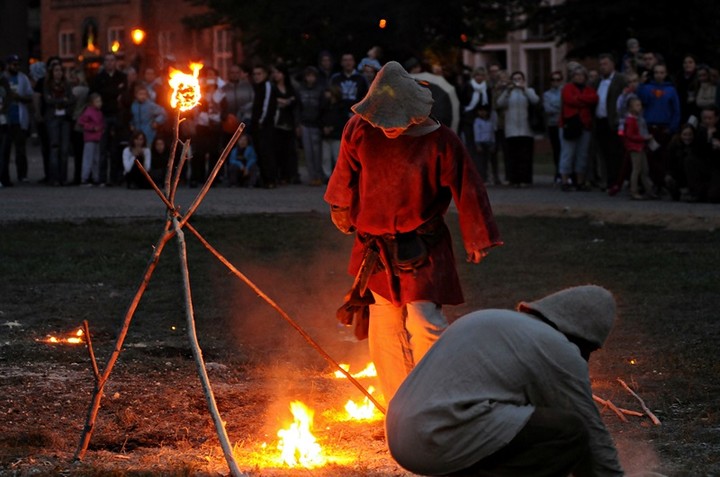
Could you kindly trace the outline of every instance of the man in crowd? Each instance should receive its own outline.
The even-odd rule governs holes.
[[[5,115],[7,122],[7,136],[5,142],[4,150],[0,152],[3,156],[3,167],[0,173],[0,181],[4,187],[13,185],[10,179],[9,168],[12,147],[15,147],[15,158],[17,177],[18,182],[26,182],[28,178],[28,163],[26,149],[26,145],[30,121],[29,105],[32,101],[33,93],[30,78],[19,70],[20,57],[14,54],[7,58],[5,77],[9,87],[9,92],[4,99],[7,103]]]
[[[329,182],[324,199],[330,204],[333,222],[344,233],[357,232],[350,262],[350,272],[357,275],[364,257],[376,254],[377,260],[366,275],[370,296],[368,336],[370,355],[377,368],[383,394],[389,401],[414,364],[418,362],[447,326],[441,305],[463,303],[463,297],[455,264],[451,237],[443,218],[453,198],[459,212],[460,225],[468,262],[478,263],[492,247],[501,243],[484,185],[463,144],[456,134],[430,116],[433,101],[430,90],[418,84],[398,62],[390,61],[380,70],[366,97],[352,108],[355,113],[344,130],[337,164]]]
[[[104,58],[103,68],[96,76],[91,86],[91,91],[100,94],[102,99],[102,111],[105,123],[105,128],[101,142],[100,180],[104,182],[108,179],[110,184],[119,184],[123,176],[123,170],[120,141],[129,139],[119,137],[123,128],[121,122],[121,98],[127,92],[128,82],[126,74],[119,69],[116,56],[112,53],[107,53]]]
[[[599,82],[590,86],[596,89],[599,100],[595,109],[593,129],[593,140],[597,148],[596,152],[597,164],[590,168],[591,173],[598,173],[596,179],[603,190],[615,183],[618,178],[623,159],[623,148],[620,138],[617,133],[618,125],[617,99],[622,93],[626,83],[624,76],[616,72],[614,57],[609,54],[600,54],[599,59]]]
[[[603,476],[623,476],[616,449],[593,400],[587,364],[590,353],[603,345],[615,320],[616,306],[612,294],[601,286],[587,285],[563,290],[535,301],[519,303],[517,311],[494,309],[478,311],[461,317],[449,327],[406,379],[389,405],[386,420],[386,431],[389,450],[398,463],[412,472],[424,475],[462,476]]]

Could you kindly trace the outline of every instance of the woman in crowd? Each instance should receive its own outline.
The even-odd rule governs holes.
[[[299,184],[300,180],[296,147],[297,109],[298,100],[296,91],[291,81],[288,71],[284,65],[274,65],[271,70],[271,81],[276,91],[277,99],[277,111],[274,124],[275,144],[275,155],[277,163],[280,183],[289,184]]]
[[[562,180],[562,191],[576,190],[585,191],[591,190],[585,182],[588,154],[594,109],[598,101],[598,96],[595,90],[587,85],[588,77],[587,70],[581,66],[577,66],[572,72],[570,80],[562,89],[562,111],[559,124],[562,130],[560,136],[561,142],[560,172]],[[571,184],[571,174],[575,174],[577,184]]]
[[[538,104],[540,99],[534,90],[526,85],[525,75],[519,71],[514,71],[511,76],[509,85],[507,84],[497,100],[496,107],[505,112],[505,129],[507,164],[507,177],[511,186],[522,187],[527,187],[531,185],[533,180],[533,160],[534,138],[529,122],[529,108],[533,105]]]
[[[45,119],[50,143],[49,181],[50,185],[65,185],[67,181],[68,165],[68,159],[70,148],[70,132],[72,125],[72,117],[76,99],[72,92],[72,85],[65,75],[63,67],[60,63],[53,63],[44,85],[44,97],[46,106]]]

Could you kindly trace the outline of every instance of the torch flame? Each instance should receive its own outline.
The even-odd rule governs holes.
[[[301,466],[307,468],[311,468],[321,466],[325,464],[325,459],[322,454],[322,448],[317,442],[315,436],[311,433],[314,412],[306,406],[301,401],[293,401],[290,405],[290,409],[294,417],[294,421],[288,429],[280,429],[277,434],[280,439],[278,445],[283,463],[290,467]]]
[[[190,63],[190,68],[194,74],[191,75],[176,69],[171,68],[169,83],[173,90],[171,94],[170,103],[172,108],[176,108],[182,112],[189,111],[199,104],[201,96],[201,91],[198,79],[199,72],[203,65],[202,63]]]
[[[377,372],[374,363],[370,362],[366,367],[366,368],[359,372],[351,375],[354,378],[377,377]],[[334,374],[336,378],[347,378],[342,372],[338,370]],[[346,371],[349,371],[351,365],[345,364],[340,364],[339,366]]]

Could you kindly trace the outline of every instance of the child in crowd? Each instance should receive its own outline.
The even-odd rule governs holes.
[[[148,172],[151,168],[151,152],[147,145],[146,135],[141,130],[135,130],[131,136],[130,143],[123,151],[122,157],[124,170],[124,180],[128,189],[146,188],[150,187],[145,177],[134,162],[136,158]]]
[[[88,104],[80,115],[77,120],[77,125],[82,129],[84,142],[82,159],[81,176],[81,185],[88,186],[96,185],[101,186],[105,185],[100,180],[100,142],[105,128],[103,115],[101,110],[102,106],[102,98],[100,94],[96,93],[89,94]]]
[[[151,177],[157,186],[162,189],[163,187],[170,153],[165,140],[162,136],[156,136],[151,147],[151,167],[149,171]]]
[[[631,195],[634,200],[642,200],[648,198],[657,199],[657,197],[653,192],[653,184],[649,177],[649,168],[647,158],[645,151],[647,144],[653,137],[649,132],[644,118],[642,114],[643,107],[640,99],[636,97],[631,97],[628,102],[627,107],[628,112],[625,118],[625,127],[624,136],[625,146],[630,155],[632,166],[630,185]],[[640,195],[640,182],[644,189],[645,195]]]
[[[616,104],[618,121],[618,135],[622,137],[625,133],[625,119],[627,115],[627,106],[630,98],[637,98],[636,92],[639,85],[639,77],[637,73],[631,71],[625,74],[626,78],[627,84],[623,91],[618,97]],[[629,177],[632,166],[630,156],[625,149],[623,159],[618,177],[607,179],[615,181],[608,186],[608,195],[615,196],[622,188],[624,183]]]
[[[150,144],[154,141],[156,130],[160,125],[164,124],[167,118],[167,114],[164,108],[153,102],[149,97],[148,88],[145,84],[139,84],[135,86],[134,99],[130,108],[131,115],[130,126],[131,131],[142,131]]]
[[[258,184],[259,170],[257,163],[257,155],[248,135],[244,133],[238,140],[229,157],[229,187],[235,186],[254,187]]]
[[[495,153],[495,124],[491,117],[490,112],[489,105],[479,105],[476,109],[477,116],[474,120],[473,126],[474,140],[478,153],[477,158],[479,162],[475,165],[486,183],[489,183],[488,176],[488,163],[490,163],[493,175],[492,183],[496,185],[500,183],[497,167],[497,163]]]

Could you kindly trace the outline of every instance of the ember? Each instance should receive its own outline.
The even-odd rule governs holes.
[[[65,337],[58,337],[53,335],[49,335],[44,339],[37,341],[39,341],[51,344],[80,344],[84,343],[84,333],[82,329],[78,329],[78,330],[69,336]]]
[[[307,407],[300,401],[294,401],[289,405],[295,421],[286,429],[282,429],[277,433],[280,440],[278,444],[278,448],[281,452],[281,458],[283,463],[289,467],[302,466],[308,468],[318,467],[324,465],[326,461],[322,454],[322,449],[315,437],[311,432],[312,428],[314,412]]]

